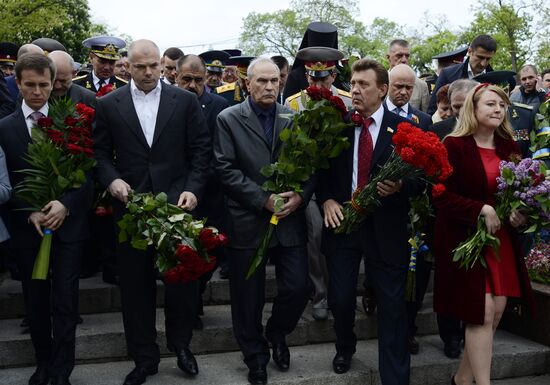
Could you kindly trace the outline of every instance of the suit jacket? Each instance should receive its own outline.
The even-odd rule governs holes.
[[[15,104],[11,97],[7,87],[6,81],[3,74],[0,70],[0,119],[12,113],[15,108]]]
[[[278,138],[284,127],[291,127],[292,121],[290,117],[292,110],[279,104],[276,105],[276,117],[274,125],[274,142],[270,148],[262,126],[248,100],[244,102],[226,109],[219,114],[214,139],[214,151],[216,170],[227,196],[228,221],[227,226],[230,247],[242,249],[256,249],[267,227],[272,214],[263,207],[271,193],[262,189],[262,185],[267,179],[261,173],[259,169],[276,161],[281,149],[282,143]],[[303,203],[295,212],[281,220],[276,228],[272,245],[278,242],[283,246],[288,247],[306,245],[305,207],[313,192],[315,182],[313,178],[303,186]]]
[[[436,133],[440,139],[441,140],[442,140],[449,134],[453,131],[457,123],[457,118],[455,117],[451,117],[449,118],[431,125],[427,130]]]
[[[473,324],[482,324],[484,319],[485,305],[485,269],[478,262],[470,269],[459,268],[458,264],[452,261],[453,250],[475,230],[481,209],[489,200],[487,177],[475,140],[471,135],[464,137],[447,137],[444,141],[453,171],[451,177],[445,182],[446,190],[440,197],[433,199],[437,212],[436,217],[434,251],[436,269],[434,295],[434,310],[441,314],[454,317]],[[533,299],[523,255],[516,231],[509,227],[508,229],[513,241],[517,267],[519,275],[522,297],[533,306]],[[496,154],[502,159],[508,159],[512,153],[519,154],[519,148],[514,141],[495,136]]]
[[[27,150],[27,146],[32,142],[21,107],[17,108],[15,112],[0,121],[0,146],[4,149],[9,176],[14,187],[24,179],[22,174],[17,171],[31,167],[23,158]],[[67,191],[63,196],[57,199],[69,210],[69,214],[65,219],[62,226],[54,232],[54,236],[65,242],[81,241],[87,239],[89,231],[85,213],[91,205],[93,200],[93,189],[90,177],[80,188]],[[18,200],[16,196],[12,196],[8,205],[7,225],[11,235],[13,246],[17,248],[38,247],[40,238],[33,225],[28,223],[29,212],[18,210],[29,206],[26,203]]]
[[[409,102],[415,108],[424,112],[428,109],[430,98],[430,94],[429,90],[428,85],[423,79],[415,78],[415,83],[412,95]]]
[[[459,79],[468,79],[468,75],[469,57],[463,63],[459,63],[448,67],[443,69],[439,75],[434,89],[431,96],[429,107],[427,113],[431,115],[437,110],[436,97],[437,91],[443,86],[451,83]],[[494,70],[492,68],[489,64],[486,69],[486,72],[490,72]]]
[[[425,131],[428,130],[429,126],[432,124],[432,120],[430,116],[424,112],[418,109],[413,106],[409,103],[408,120],[414,123],[418,127]],[[388,109],[386,102],[384,100],[384,109]],[[395,112],[391,111],[390,112],[395,114]],[[416,119],[412,116],[416,116]]]
[[[417,181],[407,180],[400,191],[387,197],[380,198],[381,205],[371,212],[357,232],[347,235],[343,234],[335,235],[332,229],[323,228],[322,249],[325,255],[332,253],[337,246],[355,237],[361,238],[362,246],[364,250],[374,247],[374,245],[364,244],[365,232],[373,232],[369,235],[377,242],[378,253],[387,263],[395,265],[403,265],[408,263],[409,255],[408,239],[409,235],[407,228],[408,219],[409,197],[420,192],[423,184]],[[320,173],[319,184],[316,194],[318,203],[322,207],[323,203],[329,199],[333,199],[342,204],[349,201],[352,195],[353,152],[355,137],[355,126],[347,130],[346,134],[350,143],[349,148],[341,153],[338,157],[331,160],[329,169]],[[391,130],[397,132],[397,124],[410,121],[384,108],[384,113],[378,138],[374,147],[371,168],[371,174],[387,161],[393,150]]]
[[[201,200],[211,155],[211,146],[204,116],[195,95],[182,89],[161,83],[161,95],[152,145],[149,147],[140,124],[132,99],[130,86],[119,88],[97,100],[96,125],[93,137],[95,142],[96,172],[100,184],[106,188],[117,178],[121,178],[137,192],[166,192],[170,203],[176,203],[182,191],[191,191]],[[119,215],[122,211],[122,206],[118,201],[115,207]]]
[[[67,95],[75,104],[82,103],[91,107],[95,108],[96,102],[96,98],[95,94],[91,91],[79,86],[72,84],[68,91]]]
[[[83,87],[91,91],[95,94],[99,91],[95,86],[93,79],[92,72],[89,72],[87,75],[78,77],[73,80],[73,84]],[[126,85],[128,83],[123,79],[119,78],[113,75],[109,80],[109,84],[114,84],[114,88],[120,88]]]

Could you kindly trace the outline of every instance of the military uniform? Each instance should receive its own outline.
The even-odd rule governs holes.
[[[9,42],[2,42],[0,45],[0,69],[3,73],[4,76],[10,76],[15,74],[14,68],[17,60],[17,52],[19,48],[16,44]]]
[[[245,100],[248,94],[247,90],[243,89],[243,85],[247,77],[247,72],[248,66],[255,57],[245,56],[235,56],[229,58],[226,63],[228,65],[235,65],[237,69],[239,80],[233,83],[222,85],[216,88],[214,92],[228,101],[230,105],[235,105],[240,103]]]
[[[303,91],[301,91],[287,98],[284,104],[286,106],[297,112],[305,109],[303,102],[308,100],[307,94]],[[351,109],[352,105],[352,96],[350,92],[336,88],[335,86],[331,86],[331,90],[333,95],[341,98],[348,109]],[[304,98],[300,97],[304,94]]]
[[[99,91],[94,83],[93,78],[92,71],[86,75],[79,76],[73,79],[73,83],[76,84],[96,93]],[[114,89],[121,87],[127,84],[127,81],[123,79],[116,76],[112,76],[106,84],[113,84]]]
[[[520,146],[522,157],[526,158],[532,155],[529,149],[530,145],[530,133],[536,129],[536,112],[533,106],[519,103],[513,103],[508,109],[508,117],[514,131],[513,133],[514,139],[518,144]]]

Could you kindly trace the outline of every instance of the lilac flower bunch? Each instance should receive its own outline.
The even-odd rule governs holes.
[[[497,177],[498,191],[497,195],[498,201],[497,212],[500,218],[504,219],[508,217],[512,210],[518,210],[529,217],[529,221],[530,227],[524,232],[533,232],[538,231],[546,227],[550,224],[550,180],[546,179],[546,167],[544,162],[526,158],[518,162],[510,161],[501,161],[500,166],[500,176]]]
[[[526,264],[530,277],[532,281],[546,284],[550,284],[550,244],[545,242],[541,240],[542,241],[537,242],[528,255],[526,259]]]

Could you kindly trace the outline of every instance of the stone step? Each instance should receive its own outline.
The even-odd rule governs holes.
[[[105,361],[126,358],[126,347],[121,313],[101,313],[99,314],[83,315],[84,323],[77,327],[76,344],[76,356],[80,362]],[[230,305],[211,305],[204,308],[206,313],[203,317],[204,329],[200,331],[195,331],[191,348],[196,354],[239,350],[233,336]],[[6,319],[0,321],[0,368],[5,367],[30,365],[34,362],[32,345],[29,334],[21,334],[20,319]],[[288,344],[295,346],[334,341],[333,323],[332,319],[325,321],[316,321],[311,316],[311,308],[307,307],[295,330],[288,338]],[[360,296],[357,305],[356,333],[360,339],[371,339],[376,337],[377,324],[375,316],[367,316],[363,313]],[[430,294],[424,307],[419,313],[417,321],[419,335],[433,334],[437,333],[437,324],[435,315],[432,311]],[[167,355],[164,330],[164,314],[162,309],[157,309],[157,327],[159,335],[158,342],[163,353]],[[270,315],[271,303],[265,305],[264,322]]]
[[[114,312],[120,311],[121,307],[119,287],[102,282],[101,273],[93,277],[80,280],[79,301],[80,314],[88,314]],[[25,312],[21,283],[10,279],[5,279],[0,285],[0,319],[18,318],[24,316]],[[230,303],[229,280],[219,278],[219,270],[214,273],[203,296],[203,300],[205,305]],[[271,301],[276,294],[276,284],[274,266],[268,266],[266,274],[266,301]],[[158,280],[157,289],[157,306],[162,307],[164,303],[164,285]],[[358,289],[362,293],[364,274],[360,273],[358,284]]]
[[[378,373],[378,357],[376,340],[359,341],[352,363],[352,369],[347,373],[339,375],[332,372],[331,364],[335,349],[333,343],[291,347],[291,369],[287,372],[279,372],[272,362],[268,367],[269,385],[381,385]],[[550,381],[550,348],[501,331],[495,337],[492,377],[495,385],[548,385]],[[411,385],[449,385],[451,375],[457,370],[458,360],[447,359],[441,352],[439,338],[435,336],[427,336],[419,338],[423,348],[420,354],[411,358]],[[227,353],[207,354],[197,356],[200,373],[193,381],[193,385],[246,385],[247,369],[243,363],[240,352]],[[133,367],[133,363],[128,361],[102,363],[77,365],[71,377],[71,384],[76,385],[100,384],[105,385],[120,385],[124,377]],[[158,374],[147,378],[147,385],[180,385],[187,380],[175,364],[175,359],[171,357],[162,359]],[[32,367],[0,370],[0,383],[12,385],[25,385],[33,371]]]

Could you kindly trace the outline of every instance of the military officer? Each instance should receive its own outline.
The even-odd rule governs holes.
[[[450,51],[441,53],[431,58],[437,61],[437,65],[436,74],[428,76],[425,80],[429,86],[430,94],[434,90],[439,74],[443,69],[452,65],[462,63],[467,52],[469,46],[464,46],[457,49]]]
[[[306,219],[308,239],[307,247],[309,275],[314,287],[314,292],[312,300],[312,317],[317,320],[324,320],[328,318],[327,292],[328,274],[325,259],[320,250],[321,246],[322,227],[323,221],[319,208],[313,196],[306,209]],[[333,95],[341,97],[347,108],[351,108],[352,98],[349,92],[336,88],[333,84],[337,76],[336,63],[345,57],[338,49],[326,47],[308,47],[298,51],[296,58],[304,62],[305,73],[309,86],[314,86],[331,90]],[[305,107],[302,103],[306,98],[302,97],[304,90],[286,98],[285,105],[295,111],[302,111]]]
[[[249,56],[236,56],[228,58],[227,65],[233,65],[237,66],[238,78],[237,82],[223,85],[216,88],[215,92],[227,100],[232,105],[238,104],[245,100],[248,95],[248,90],[246,86],[247,72],[248,66],[253,59],[256,58]]]
[[[97,93],[101,87],[109,84],[113,84],[113,88],[117,88],[126,85],[127,81],[114,75],[115,62],[120,59],[119,50],[125,47],[126,43],[120,38],[109,36],[99,36],[83,40],[83,46],[90,49],[89,60],[93,68],[90,73],[73,79],[73,83],[81,86]]]
[[[222,77],[226,62],[230,56],[227,52],[223,51],[215,50],[200,53],[198,57],[201,57],[205,63],[206,69],[206,80],[207,92],[211,92],[218,87],[222,85]]]
[[[0,45],[0,69],[3,73],[4,77],[15,75],[14,67],[17,59],[17,52],[19,48],[16,44],[9,42],[2,42]]]
[[[225,84],[233,83],[237,81],[238,80],[238,76],[237,67],[234,65],[230,65],[226,63],[226,65],[223,71],[222,79],[222,83]],[[224,49],[224,51],[228,53],[230,56],[241,56],[242,52],[238,49]]]

